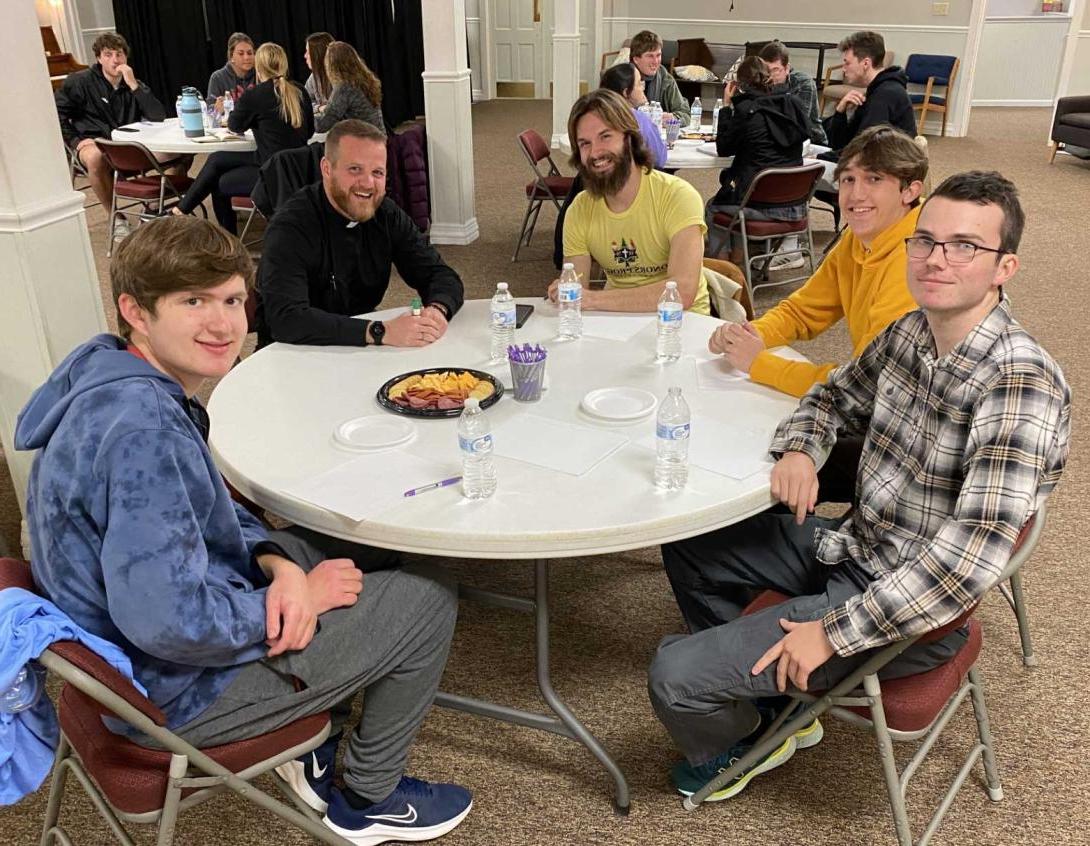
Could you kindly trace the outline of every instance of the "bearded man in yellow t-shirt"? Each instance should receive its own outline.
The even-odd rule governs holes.
[[[702,265],[705,229],[702,197],[689,183],[654,169],[630,105],[617,93],[600,88],[579,98],[569,116],[568,131],[573,153],[570,161],[582,177],[584,189],[570,205],[564,223],[564,255],[584,280],[588,278],[592,257],[603,269],[607,282],[605,290],[583,290],[582,309],[630,312],[654,312],[668,280],[676,281],[684,308],[709,315],[710,303]],[[548,298],[556,302],[558,282],[549,287]]]

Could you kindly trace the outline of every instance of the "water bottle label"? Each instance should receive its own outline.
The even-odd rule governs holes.
[[[506,328],[514,328],[516,321],[516,312],[513,305],[510,310],[496,311],[491,311],[491,324],[493,327]]]
[[[680,325],[682,321],[683,310],[680,303],[664,303],[659,305],[658,312],[659,321],[663,323]]]
[[[468,454],[482,454],[492,452],[493,440],[490,434],[473,439],[469,439],[459,436],[459,444],[462,451]]]
[[[582,287],[579,285],[569,287],[561,284],[558,289],[558,300],[561,302],[577,302],[581,300]]]
[[[690,432],[690,424],[686,423],[677,425],[657,423],[657,438],[665,440],[684,440],[689,438]]]

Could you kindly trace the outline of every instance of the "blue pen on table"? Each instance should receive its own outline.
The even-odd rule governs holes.
[[[403,497],[410,497],[431,490],[446,487],[462,481],[462,476],[456,476],[436,482],[408,490],[404,492]]]

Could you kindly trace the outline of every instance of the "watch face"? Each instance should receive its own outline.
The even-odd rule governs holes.
[[[385,332],[385,327],[383,322],[379,321],[373,321],[371,324],[371,333],[377,346],[382,344]]]

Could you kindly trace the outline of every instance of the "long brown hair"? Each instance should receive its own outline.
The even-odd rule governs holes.
[[[280,105],[280,116],[296,130],[304,126],[303,105],[303,94],[298,87],[291,83],[288,74],[288,60],[286,52],[280,45],[270,42],[265,42],[257,50],[255,56],[255,67],[259,81],[273,80],[275,92]]]
[[[328,46],[325,56],[325,68],[328,79],[332,85],[347,84],[360,88],[375,106],[381,106],[381,82],[365,63],[352,45],[341,41],[335,41]]]
[[[637,123],[632,107],[619,93],[603,88],[599,88],[584,95],[573,105],[568,122],[569,139],[572,151],[570,159],[571,167],[581,168],[581,158],[577,136],[577,126],[580,119],[588,113],[594,113],[610,128],[625,135],[635,164],[648,173],[653,169],[653,160]]]
[[[308,36],[306,40],[307,52],[310,58],[311,70],[314,76],[318,94],[323,101],[327,101],[331,93],[331,85],[326,71],[325,60],[326,51],[329,45],[335,41],[334,37],[328,32],[316,32]]]

